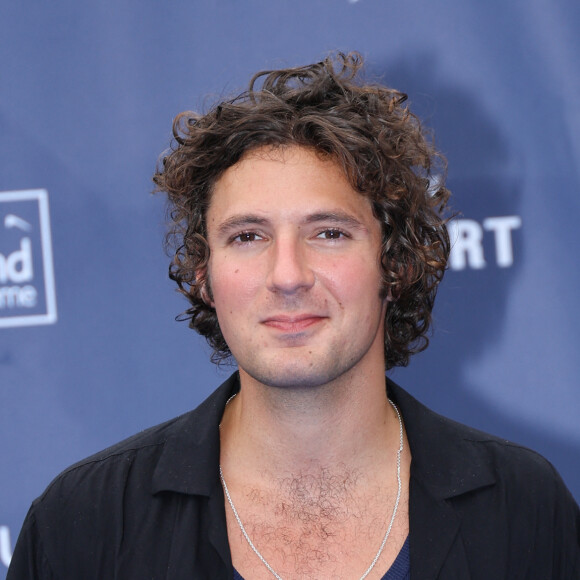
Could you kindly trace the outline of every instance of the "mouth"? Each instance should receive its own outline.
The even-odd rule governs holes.
[[[311,314],[305,314],[297,316],[277,315],[268,318],[261,322],[266,326],[289,334],[302,332],[314,325],[322,321],[327,317]]]

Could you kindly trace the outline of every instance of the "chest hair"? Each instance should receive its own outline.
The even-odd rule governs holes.
[[[320,577],[343,577],[345,561],[362,572],[374,557],[385,533],[395,500],[396,490],[368,484],[361,475],[354,471],[321,469],[315,473],[307,473],[280,479],[272,486],[256,486],[244,488],[239,499],[238,511],[248,534],[258,549],[270,564],[284,577],[283,570],[305,578]],[[234,561],[239,561],[241,566],[256,569],[257,558],[243,537],[228,508],[228,528]],[[400,547],[401,541],[392,538],[388,541]],[[398,525],[392,535],[397,535]]]

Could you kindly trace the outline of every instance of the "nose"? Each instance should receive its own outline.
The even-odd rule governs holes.
[[[304,289],[312,287],[315,281],[315,276],[308,259],[307,250],[297,239],[278,239],[271,248],[270,265],[267,280],[267,286],[272,291],[290,295]]]

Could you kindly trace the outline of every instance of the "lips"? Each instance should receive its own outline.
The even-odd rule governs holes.
[[[267,318],[262,322],[265,326],[279,330],[286,333],[299,333],[320,322],[327,317],[311,314],[305,314],[297,316],[278,315]]]

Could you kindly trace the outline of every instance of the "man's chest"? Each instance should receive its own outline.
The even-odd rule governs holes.
[[[316,498],[303,494],[299,501],[294,497],[253,492],[246,495],[240,503],[239,509],[226,503],[226,514],[228,538],[233,564],[243,577],[253,580],[269,580],[274,577],[274,572],[283,578],[360,578],[372,564],[368,579],[380,579],[396,559],[408,535],[408,499],[406,494],[400,498],[396,513],[393,519],[396,500],[393,493],[379,492],[345,499],[326,494],[319,494]]]

